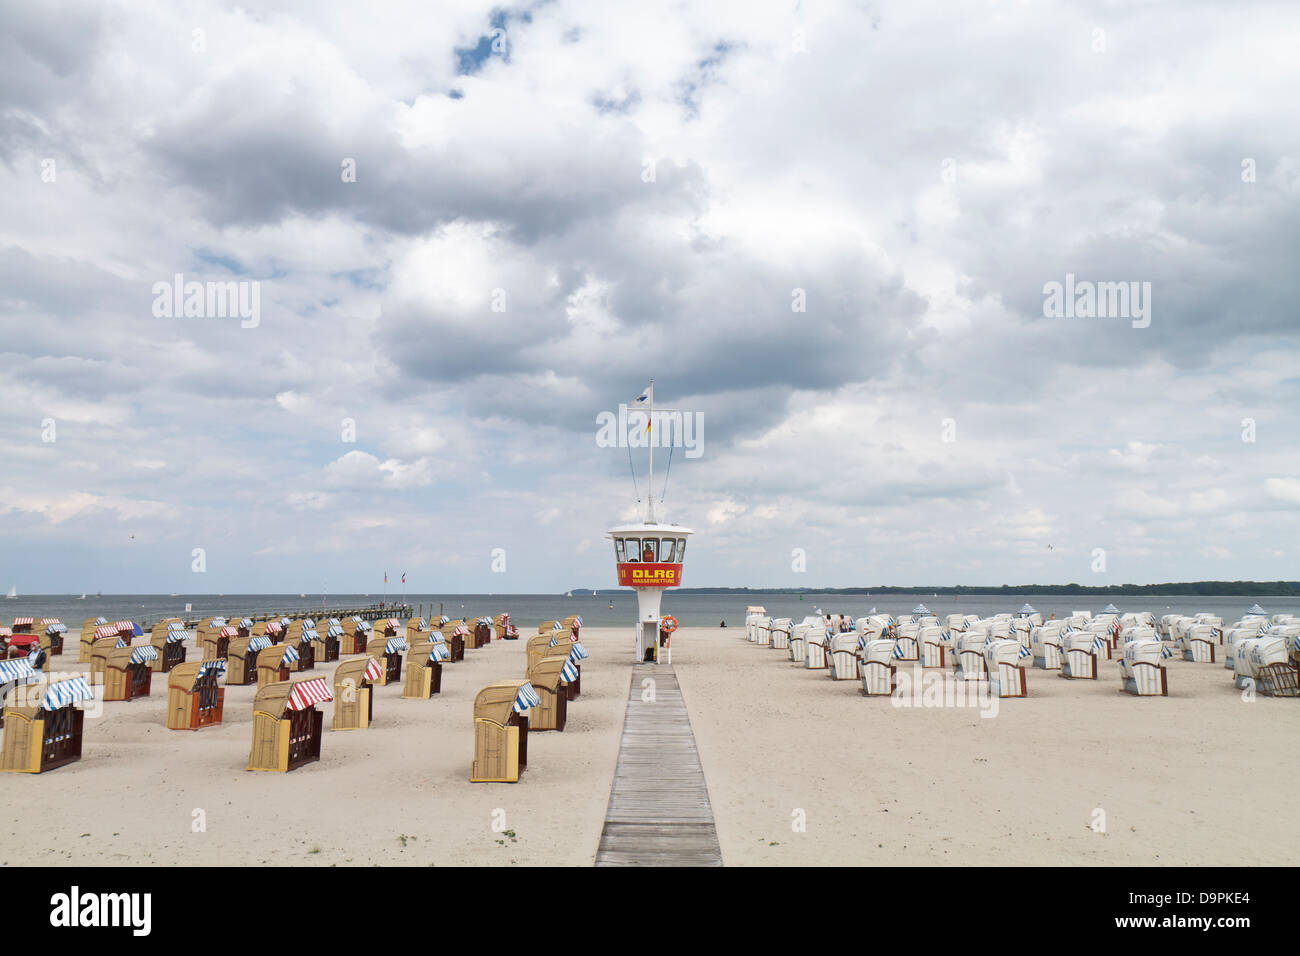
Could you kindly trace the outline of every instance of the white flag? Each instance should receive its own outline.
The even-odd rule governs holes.
[[[653,404],[653,382],[640,394],[640,396],[631,403],[631,407],[635,407],[648,406]]]

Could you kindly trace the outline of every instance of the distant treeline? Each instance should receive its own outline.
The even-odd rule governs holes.
[[[1086,586],[1075,583],[1057,585],[945,586],[924,586],[908,587],[888,586],[841,588],[686,588],[674,589],[679,593],[710,594],[830,594],[859,595],[894,594],[957,594],[980,595],[1021,594],[1102,595],[1283,596],[1300,595],[1300,581],[1257,582],[1253,581],[1200,581],[1143,585],[1131,584]],[[628,589],[574,589],[573,594],[616,594]]]

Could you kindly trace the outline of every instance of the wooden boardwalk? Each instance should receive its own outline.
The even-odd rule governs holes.
[[[620,750],[605,822],[595,860],[595,866],[722,866],[722,859],[706,784],[687,710],[672,666],[642,664],[633,666]],[[643,682],[647,677],[654,680],[654,701],[643,701]]]

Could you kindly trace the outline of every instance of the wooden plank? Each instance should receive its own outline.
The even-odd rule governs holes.
[[[599,866],[721,866],[722,860],[705,779],[689,718],[675,674],[670,665],[633,665],[619,756],[595,864]],[[642,681],[648,677],[654,680],[653,701],[642,700]]]

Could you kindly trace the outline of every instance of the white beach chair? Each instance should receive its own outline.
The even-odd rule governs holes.
[[[959,680],[980,680],[987,676],[984,654],[984,648],[990,637],[981,631],[969,630],[956,638],[955,658],[956,666],[955,677]]]
[[[920,643],[922,668],[944,668],[947,656],[951,653],[952,643],[952,637],[949,633],[936,624],[922,627],[918,638]]]
[[[1262,636],[1267,629],[1263,618],[1258,618],[1253,622],[1244,622],[1240,621],[1235,625],[1225,630],[1223,647],[1224,665],[1225,669],[1234,670],[1238,645],[1245,640],[1252,639]]]
[[[1095,618],[1087,624],[1083,630],[1101,641],[1097,653],[1109,660],[1113,657],[1112,650],[1118,646],[1119,628],[1117,620],[1112,614],[1109,621],[1100,621]]]
[[[835,633],[831,638],[828,646],[830,659],[829,676],[837,680],[852,680],[858,678],[858,636],[854,631]]]
[[[1185,615],[1166,615],[1162,620],[1159,629],[1163,638],[1177,643],[1181,646],[1188,628],[1194,626],[1197,622],[1194,617]]]
[[[1009,619],[994,618],[987,623],[988,635],[993,638],[1002,639],[1013,639],[1013,622]]]
[[[896,638],[895,660],[903,661],[917,661],[920,657],[920,625],[915,623],[898,624]]]
[[[791,633],[789,648],[790,660],[802,664],[805,659],[807,651],[807,638],[809,634],[819,631],[824,633],[824,628],[819,622],[814,623],[807,619],[805,621],[795,625]]]
[[[1099,614],[1092,617],[1085,626],[1090,629],[1094,628],[1098,628],[1109,634],[1112,624],[1117,620],[1118,616],[1113,614]]]
[[[1119,664],[1122,688],[1125,692],[1137,696],[1167,696],[1166,670],[1162,662],[1172,656],[1170,649],[1158,639],[1140,639],[1126,643]]]
[[[772,632],[774,624],[774,620],[769,617],[764,617],[758,624],[756,632],[756,644],[760,646],[771,646],[772,642]]]
[[[1184,620],[1190,620],[1186,616],[1179,614],[1166,614],[1161,616],[1156,626],[1159,633],[1162,639],[1175,640],[1179,640],[1181,635],[1175,636],[1174,631],[1174,625],[1178,622]]]
[[[1148,641],[1161,639],[1157,629],[1151,625],[1142,624],[1130,626],[1122,629],[1120,633],[1119,642],[1121,646],[1134,641]]]
[[[1201,663],[1215,663],[1216,647],[1222,643],[1222,630],[1207,624],[1191,623],[1191,625],[1175,622],[1174,631],[1179,634],[1178,640],[1183,654],[1183,660]]]
[[[1087,630],[1068,629],[1060,635],[1063,658],[1060,676],[1073,679],[1089,679],[1096,680],[1098,676],[1098,661],[1103,648],[1107,646],[1105,638],[1102,634]]]
[[[1234,662],[1234,683],[1238,689],[1253,687],[1261,693],[1271,696],[1296,696],[1295,666],[1290,660],[1291,640],[1276,631],[1281,629],[1270,628],[1266,633],[1258,637],[1242,639],[1236,643]]]
[[[854,623],[854,627],[860,641],[882,636],[883,629],[875,618],[871,617],[860,617]]]
[[[880,634],[893,637],[893,630],[897,627],[897,622],[889,615],[883,615],[878,614],[869,616],[868,620],[872,623],[872,625]]]
[[[966,629],[966,620],[964,616],[960,614],[948,614],[945,620],[945,629],[951,633],[963,631]]]
[[[1049,621],[1032,631],[1030,648],[1034,667],[1050,671],[1061,669],[1063,661],[1061,635],[1068,627],[1063,621]]]
[[[861,669],[863,693],[868,696],[888,696],[894,691],[896,684],[896,668],[894,655],[895,641],[890,638],[877,638],[867,641],[861,650]]]
[[[789,650],[793,627],[792,619],[787,618],[777,618],[772,621],[769,631],[770,644],[773,648]]]
[[[806,635],[805,668],[810,669],[822,669],[827,667],[829,662],[827,656],[827,636],[824,626],[819,628],[810,628]]]
[[[992,696],[1002,698],[1024,697],[1028,694],[1024,666],[1031,653],[1018,640],[995,638],[987,643],[984,648],[984,658]]]

